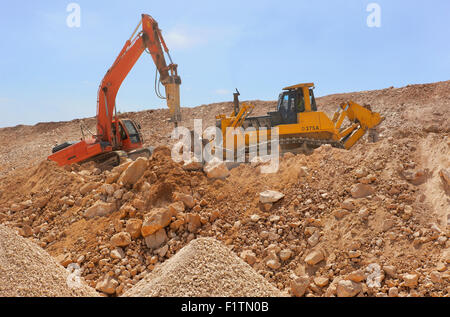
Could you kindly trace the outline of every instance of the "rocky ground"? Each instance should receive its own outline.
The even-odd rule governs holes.
[[[271,285],[265,288],[272,296],[278,296],[271,287],[277,288],[280,293],[295,296],[449,296],[450,230],[450,81],[431,84],[327,96],[318,99],[318,107],[330,116],[341,102],[350,100],[368,105],[386,117],[379,129],[380,141],[370,144],[364,137],[349,151],[323,146],[310,155],[286,153],[282,158],[279,171],[274,174],[261,174],[259,164],[244,164],[230,170],[216,169],[223,179],[215,179],[213,173],[175,163],[170,156],[170,133],[172,129],[166,109],[124,114],[141,123],[147,145],[160,145],[151,158],[125,162],[111,171],[102,171],[90,164],[60,168],[45,159],[55,144],[78,139],[80,120],[93,131],[95,122],[92,118],[67,122],[41,124],[0,129],[0,222],[44,249],[65,267],[75,262],[81,269],[82,279],[102,295],[114,296],[132,294],[156,296],[150,292],[143,294],[148,283],[165,294],[202,294],[170,282],[173,263],[184,263],[178,254],[191,254],[179,250],[202,237],[215,238],[228,248],[210,247],[216,256],[225,258],[225,250],[240,257],[252,272],[223,274],[232,279],[249,279],[253,272]],[[220,103],[183,109],[184,124],[191,129],[193,117],[204,119],[204,127],[215,124],[215,114],[231,112],[232,103]],[[263,114],[275,106],[275,102],[255,101],[256,114]],[[167,277],[158,283],[155,271]],[[194,274],[186,279],[198,279]]]

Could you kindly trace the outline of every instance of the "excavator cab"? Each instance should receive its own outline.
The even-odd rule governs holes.
[[[143,139],[142,135],[140,131],[140,126],[130,119],[122,119],[118,121],[119,132],[119,136],[120,140],[116,142],[123,150],[128,151],[136,149],[141,148],[143,144]],[[113,121],[112,126],[112,132],[115,137],[116,135],[116,121]]]

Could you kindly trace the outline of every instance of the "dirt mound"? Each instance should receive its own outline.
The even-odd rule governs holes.
[[[27,166],[5,174],[0,180],[0,223],[17,229],[21,235],[35,242],[65,265],[77,263],[90,286],[110,295],[120,295],[130,289],[155,269],[173,257],[192,240],[202,237],[211,237],[223,243],[242,258],[267,281],[282,291],[290,292],[294,282],[294,293],[309,296],[330,296],[346,294],[369,296],[444,296],[450,293],[449,249],[450,245],[449,209],[450,175],[448,122],[450,106],[449,82],[329,96],[318,99],[319,108],[331,114],[339,103],[351,99],[361,104],[369,104],[387,118],[379,128],[380,141],[372,144],[364,138],[348,151],[323,146],[309,155],[285,154],[280,160],[280,169],[275,174],[261,174],[259,165],[240,165],[224,180],[208,179],[202,170],[190,170],[171,160],[169,148],[160,147],[151,158],[132,166],[130,161],[110,171],[101,171],[88,164],[61,168],[50,162],[41,160],[51,151],[47,138],[40,135],[62,137],[58,142],[77,138],[79,121],[0,129],[0,140],[18,140],[20,153],[10,150],[7,143],[0,141],[0,175],[11,166]],[[148,145],[169,144],[171,125],[167,122],[168,110],[157,110],[126,114],[141,123]],[[182,110],[189,128],[193,118],[205,118],[204,125],[214,124],[214,114],[231,112],[233,103],[219,103]],[[267,190],[279,191],[285,196],[274,204],[261,204],[259,194]],[[276,104],[272,102],[257,101],[257,114],[263,114]],[[379,272],[380,283],[373,283],[374,270]],[[356,283],[354,291],[341,291],[350,284]],[[124,177],[128,168],[135,170]],[[146,234],[139,230],[144,226]]]
[[[65,269],[55,262],[55,260],[42,249],[29,241],[19,236],[10,229],[0,224],[0,297],[6,297],[55,296],[59,297],[74,296],[99,296],[94,290],[83,284],[78,287],[68,287],[69,273]]]
[[[168,297],[174,296],[179,297],[255,297],[282,296],[281,292],[269,283],[246,263],[225,246],[213,238],[201,238],[192,241],[178,252],[175,256],[158,267],[131,289],[123,295],[133,297],[138,296],[153,297],[157,296]]]

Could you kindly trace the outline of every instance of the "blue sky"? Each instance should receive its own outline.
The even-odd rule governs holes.
[[[428,2],[414,0],[376,1],[381,7],[381,28],[368,28],[366,21],[369,14],[366,10],[368,4],[375,1],[350,0],[284,1],[254,0],[242,1],[226,0],[154,1],[82,0],[74,1],[52,0],[0,0],[0,127],[49,121],[58,121],[95,116],[98,85],[137,24],[142,13],[148,13],[158,21],[182,79],[181,98],[182,106],[194,106],[233,99],[232,92],[236,86],[241,91],[241,99],[275,100],[282,87],[302,82],[315,82],[317,96],[341,92],[368,90],[418,83],[426,83],[450,79],[450,0],[436,0]],[[155,67],[149,55],[144,53],[125,81],[117,97],[117,108],[123,112],[166,107],[164,101],[156,98],[153,87]],[[79,3],[81,10],[81,28],[69,28],[66,23],[67,5],[72,2]]]

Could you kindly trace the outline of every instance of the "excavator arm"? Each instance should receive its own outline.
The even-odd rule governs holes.
[[[116,138],[112,132],[112,124],[116,109],[115,101],[120,86],[143,52],[146,50],[150,53],[158,71],[160,76],[160,81],[165,88],[167,104],[171,115],[171,119],[176,125],[181,119],[179,88],[181,80],[177,73],[177,65],[172,62],[169,52],[157,23],[150,15],[143,14],[142,19],[138,25],[130,38],[125,44],[120,53],[111,67],[106,74],[101,83],[98,91],[97,110],[97,138],[101,141],[108,142],[114,146]],[[170,63],[168,66],[164,57],[164,50],[170,58]],[[137,32],[142,25],[142,31]],[[117,125],[115,131],[119,133]]]

